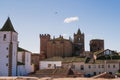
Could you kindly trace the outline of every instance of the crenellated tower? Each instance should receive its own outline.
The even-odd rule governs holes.
[[[92,39],[90,42],[90,52],[94,52],[104,50],[104,40],[102,39]]]
[[[47,56],[47,43],[50,39],[50,35],[48,34],[40,34],[40,54],[45,56],[46,58]]]

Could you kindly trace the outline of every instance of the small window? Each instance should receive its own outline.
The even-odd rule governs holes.
[[[8,66],[8,63],[6,63],[6,66]]]
[[[54,64],[54,68],[56,68],[56,64]]]
[[[8,47],[5,49],[8,50]]]
[[[110,65],[108,65],[108,68],[110,68]]]
[[[102,68],[104,68],[104,65],[102,65]]]
[[[81,66],[81,70],[84,70],[84,66],[82,64]]]
[[[113,68],[115,68],[115,65],[113,65]]]
[[[6,34],[4,34],[3,39],[5,42],[6,38]]]
[[[51,64],[48,64],[48,68],[52,67],[51,66]]]
[[[112,75],[112,72],[110,72],[108,73]]]
[[[96,72],[92,73],[95,75],[96,75]]]
[[[8,58],[8,55],[5,57]]]
[[[90,64],[88,67],[91,68]]]

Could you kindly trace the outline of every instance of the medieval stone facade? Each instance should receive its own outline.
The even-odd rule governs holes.
[[[94,39],[90,41],[90,51],[92,52],[101,51],[99,50],[104,50],[104,40],[98,39]]]
[[[77,34],[74,33],[74,44],[73,42],[74,46],[74,54],[73,55],[77,56],[81,55],[82,57],[84,50],[85,52],[84,45],[84,34],[82,33],[81,32],[79,28]],[[81,54],[80,55],[80,53],[81,53]]]
[[[63,38],[64,37],[60,35],[58,38],[55,38],[51,39],[49,34],[40,34],[40,54],[42,55],[44,54],[46,58],[57,56],[63,57],[78,56],[82,54],[83,54],[84,50],[84,34],[82,33],[81,32],[79,28],[76,34],[74,32],[74,40],[72,41],[71,39],[67,39]]]

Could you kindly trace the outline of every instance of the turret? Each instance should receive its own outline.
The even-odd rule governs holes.
[[[48,34],[40,34],[40,54],[42,51],[42,55],[44,53],[46,57],[47,51],[47,43],[50,39],[50,35]]]

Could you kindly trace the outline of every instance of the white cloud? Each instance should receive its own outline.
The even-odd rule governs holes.
[[[79,19],[79,17],[75,16],[77,17],[69,17],[64,19],[64,23],[70,23],[76,21],[80,20]]]

